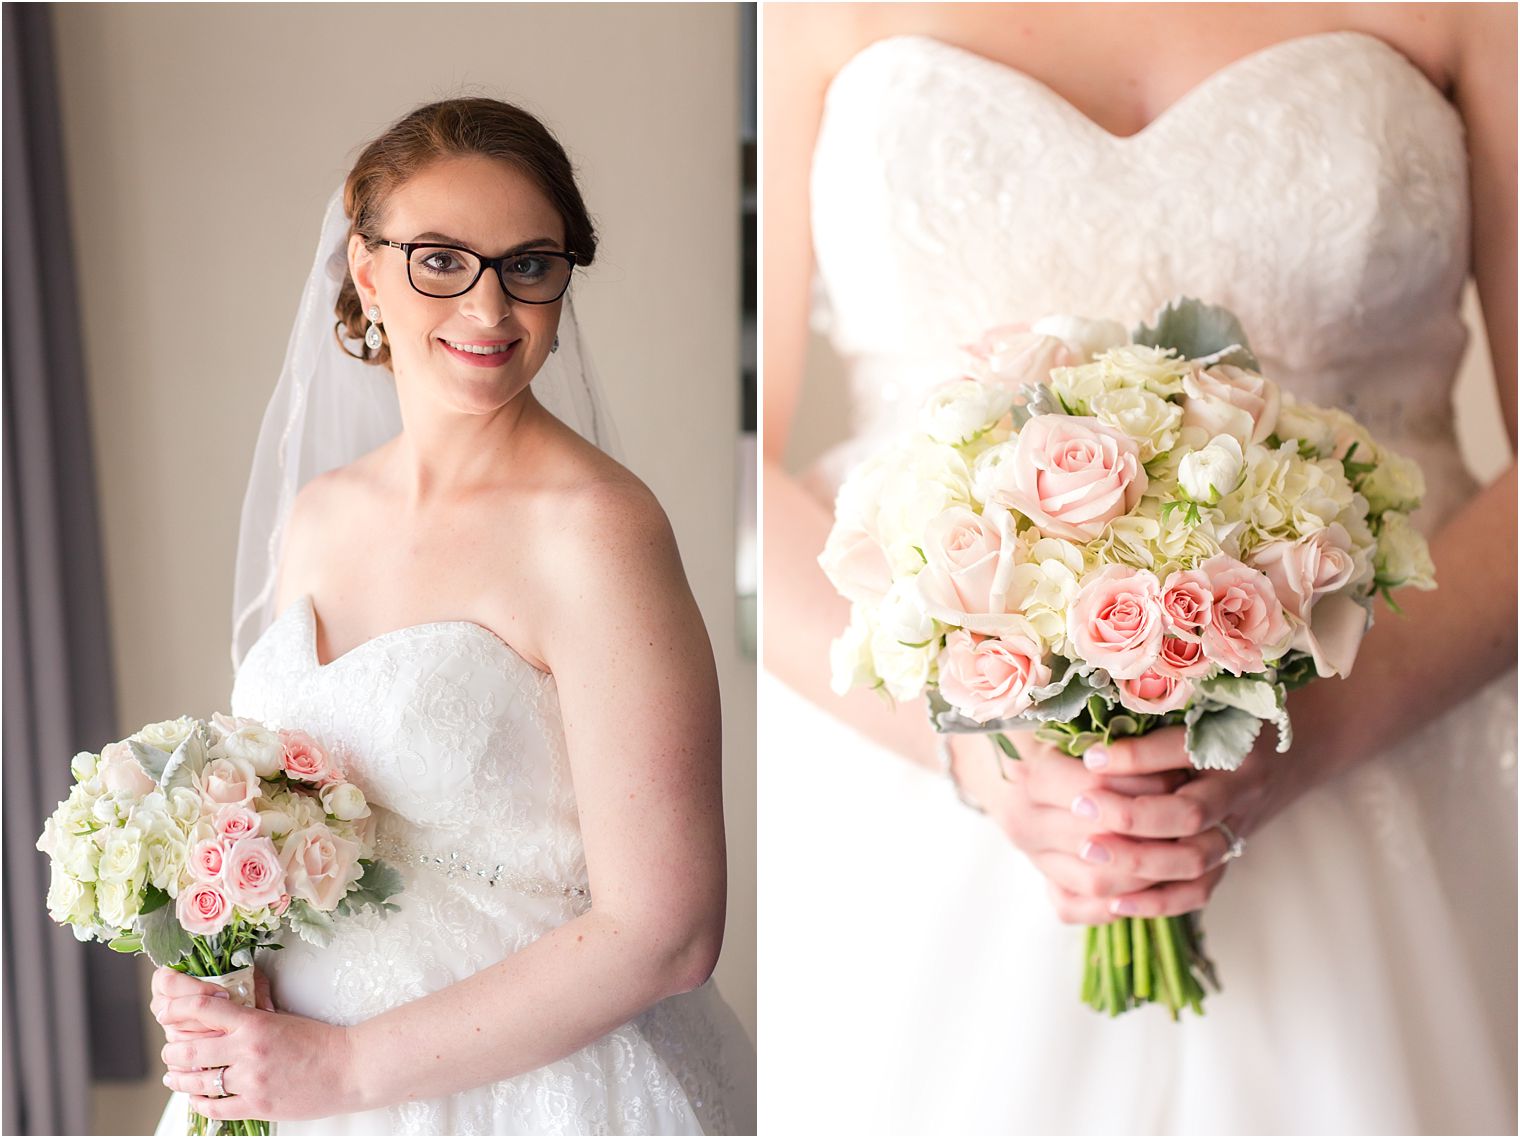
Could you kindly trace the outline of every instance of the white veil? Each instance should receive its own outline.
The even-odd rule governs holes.
[[[255,449],[242,512],[235,569],[231,655],[235,673],[255,641],[275,618],[275,588],[285,524],[297,491],[311,478],[352,461],[395,436],[403,428],[393,378],[387,368],[362,362],[345,353],[334,338],[337,297],[348,275],[347,250],[350,224],[343,207],[342,184],[329,199],[313,264],[301,297],[280,377],[266,410]],[[570,293],[566,294],[558,328],[559,346],[531,382],[534,396],[554,415],[604,451],[618,458],[617,441],[574,315]]]

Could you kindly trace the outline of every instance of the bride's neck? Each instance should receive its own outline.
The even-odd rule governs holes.
[[[403,429],[393,442],[386,466],[387,481],[408,512],[458,501],[499,486],[525,450],[545,412],[533,397],[531,389],[527,389],[493,413],[476,415],[432,407],[410,417],[403,415]]]

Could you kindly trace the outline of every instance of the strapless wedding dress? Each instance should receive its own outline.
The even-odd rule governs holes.
[[[1515,1133],[1515,674],[1512,668],[1385,754],[1302,798],[1253,837],[1208,904],[1205,927],[1224,990],[1178,1025],[1154,1007],[1109,1020],[1078,1003],[1080,930],[1059,924],[1038,873],[990,824],[958,803],[948,785],[865,740],[767,676],[762,721],[762,817],[785,820],[786,842],[768,837],[763,907],[795,934],[767,934],[767,1119],[801,1118],[817,1129],[856,1133]],[[850,465],[900,428],[928,388],[958,373],[957,348],[990,327],[1058,312],[1122,320],[1131,329],[1178,293],[1224,305],[1240,316],[1265,373],[1305,400],[1347,408],[1388,444],[1420,461],[1430,486],[1415,522],[1429,536],[1477,490],[1453,435],[1452,380],[1467,339],[1458,306],[1469,264],[1469,194],[1464,125],[1457,112],[1402,53],[1367,33],[1339,32],[1292,39],[1227,66],[1131,139],[1110,135],[1037,80],[928,37],[889,37],[861,51],[833,78],[812,163],[812,222],[825,329],[851,373],[853,435],[807,474],[826,503]]]
[[[374,809],[377,852],[405,878],[396,912],[338,918],[333,943],[319,950],[287,933],[284,950],[261,954],[278,1008],[333,1023],[352,1025],[471,976],[587,910],[592,904],[554,679],[531,665],[485,627],[465,621],[429,623],[384,633],[323,666],[317,661],[312,600],[305,595],[288,606],[252,647],[235,677],[231,713],[306,731],[333,752]],[[747,1035],[710,980],[694,991],[671,997],[568,1057],[525,1074],[444,1097],[318,1120],[276,1123],[276,1134],[746,1134],[754,1130],[754,1052]],[[184,1134],[186,1096],[175,1093],[160,1123],[158,1134]]]

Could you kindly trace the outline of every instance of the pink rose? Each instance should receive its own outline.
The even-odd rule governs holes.
[[[1346,587],[1366,572],[1365,557],[1356,557],[1349,534],[1338,522],[1294,542],[1275,541],[1265,544],[1252,553],[1251,564],[1267,575],[1294,631],[1291,647],[1311,654],[1320,677],[1349,674],[1367,625],[1365,609],[1345,593]]]
[[[1192,696],[1193,686],[1191,681],[1163,673],[1158,670],[1151,670],[1136,678],[1118,680],[1117,685],[1121,703],[1130,710],[1147,714],[1162,714],[1184,707]]]
[[[1265,574],[1224,554],[1218,554],[1198,567],[1209,577],[1212,594],[1211,621],[1204,631],[1203,646],[1208,657],[1235,675],[1260,671],[1264,666],[1267,653],[1271,652],[1274,659],[1286,650],[1291,633],[1271,582]]]
[[[1173,571],[1162,585],[1162,606],[1170,633],[1185,640],[1201,642],[1203,630],[1209,622],[1212,603],[1212,589],[1207,575],[1196,569]]]
[[[1201,427],[1210,435],[1229,434],[1244,444],[1263,442],[1276,428],[1280,405],[1280,393],[1276,384],[1257,373],[1231,365],[1216,365],[1207,369],[1195,367],[1184,379],[1183,427]]]
[[[1068,636],[1082,659],[1105,669],[1115,679],[1138,678],[1151,668],[1161,649],[1166,623],[1162,608],[1160,583],[1151,571],[1113,564],[1085,577],[1076,599],[1067,612]]]
[[[342,773],[325,748],[303,731],[291,729],[281,729],[279,734],[284,746],[283,768],[289,778],[323,785],[342,779]]]
[[[892,584],[891,571],[886,555],[878,541],[858,525],[848,524],[841,519],[836,521],[818,561],[824,572],[839,593],[851,601],[879,603]]]
[[[232,805],[245,806],[261,793],[261,783],[251,764],[241,758],[223,757],[211,760],[197,773],[192,775],[192,782],[208,807]]]
[[[191,874],[198,881],[209,883],[220,881],[225,859],[225,848],[222,842],[215,838],[209,838],[196,843],[192,848],[189,856],[188,867]]]
[[[1160,651],[1153,665],[1154,671],[1180,679],[1200,676],[1210,671],[1215,666],[1204,652],[1201,640],[1188,640],[1169,634],[1163,637]]]
[[[923,549],[927,564],[915,579],[925,612],[943,622],[991,635],[1017,630],[1022,618],[1007,614],[1007,594],[1014,564],[1011,554],[1012,534],[1005,534],[991,521],[964,507],[954,507],[936,516],[926,527]]]
[[[357,876],[354,871],[358,861],[359,847],[354,843],[337,836],[325,825],[317,824],[288,835],[281,848],[280,859],[285,871],[286,888],[293,897],[307,901],[322,911],[332,911],[346,893],[348,884]]]
[[[271,913],[277,917],[283,916],[288,909],[291,899],[289,894],[282,893],[270,907]]]
[[[246,807],[233,804],[221,807],[214,815],[214,827],[219,837],[226,841],[235,841],[241,838],[255,835],[259,832],[261,823],[259,813]]]
[[[1083,362],[1080,355],[1059,338],[1032,332],[1026,322],[991,329],[975,342],[962,347],[970,362],[969,372],[974,378],[999,387],[1016,390],[1023,385],[1044,382],[1054,367],[1076,366]]]
[[[284,890],[284,874],[279,855],[272,841],[266,837],[244,837],[232,843],[226,854],[223,870],[223,885],[232,903],[245,910],[252,911],[275,902]]]
[[[193,936],[211,936],[220,932],[231,921],[232,907],[227,897],[217,885],[207,882],[197,882],[181,890],[176,902],[176,915],[182,927]]]
[[[99,776],[105,790],[122,798],[139,800],[155,789],[156,784],[133,755],[129,743],[122,741],[108,744],[102,748]]]
[[[1024,629],[996,638],[981,637],[964,630],[951,632],[939,657],[940,692],[957,711],[980,723],[1017,716],[1032,704],[1031,691],[1050,683],[1051,671],[1044,663],[1039,639],[1025,621]]]
[[[1027,515],[1044,533],[1083,542],[1098,537],[1108,522],[1131,511],[1138,503],[1149,482],[1134,439],[1092,417],[1049,414],[1034,416],[1019,432],[1006,475],[1001,471],[994,493],[998,503]]]

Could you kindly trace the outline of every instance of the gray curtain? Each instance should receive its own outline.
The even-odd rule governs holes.
[[[98,945],[83,945],[46,916],[47,858],[33,847],[45,818],[70,789],[70,757],[116,738],[117,725],[88,412],[62,152],[50,4],[3,5],[3,278],[0,295],[4,323],[3,642],[3,838],[4,1134],[85,1134],[90,1130],[90,1084],[93,1077],[142,1078],[147,1072],[136,962]]]

